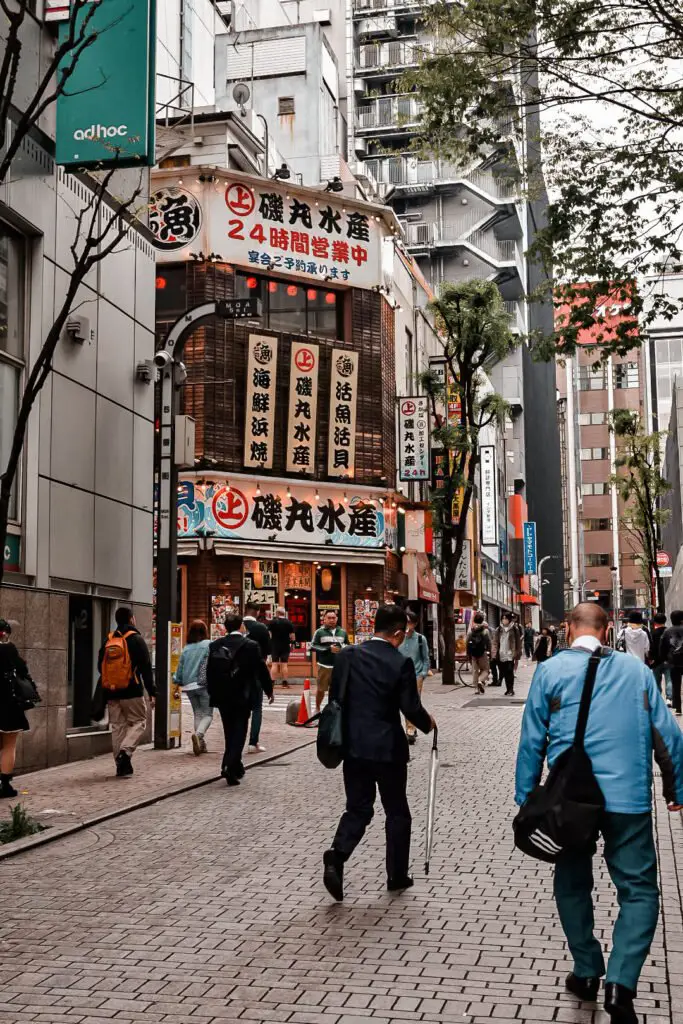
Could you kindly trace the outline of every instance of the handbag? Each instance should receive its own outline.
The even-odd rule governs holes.
[[[12,697],[15,702],[22,711],[30,710],[42,700],[35,685],[30,675],[25,676],[19,675],[16,669],[12,669],[9,674],[9,681]]]
[[[515,844],[523,853],[540,860],[553,863],[565,852],[591,852],[598,835],[601,818],[605,808],[605,801],[584,746],[585,734],[596,675],[604,651],[601,647],[590,656],[586,673],[581,698],[573,744],[556,759],[544,784],[538,785],[524,803],[513,822]]]
[[[338,688],[338,696],[329,700],[323,711],[313,718],[319,718],[319,726],[316,743],[316,751],[318,759],[325,768],[336,769],[342,762],[344,758],[343,707],[347,687],[349,671],[349,663],[353,655],[350,650],[344,657],[341,666],[342,670]]]

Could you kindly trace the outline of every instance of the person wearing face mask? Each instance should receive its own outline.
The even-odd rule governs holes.
[[[497,661],[501,681],[506,684],[505,696],[514,696],[514,687],[515,673],[521,656],[522,646],[520,632],[509,613],[504,613],[501,618],[501,625],[493,632],[492,653],[492,658]]]
[[[414,663],[398,651],[405,638],[407,623],[406,611],[393,603],[378,608],[375,620],[375,635],[359,647],[346,647],[337,657],[332,673],[330,700],[340,702],[343,713],[344,750],[343,772],[346,795],[346,809],[340,820],[331,848],[324,853],[323,883],[337,901],[343,900],[344,865],[360,842],[373,816],[377,789],[386,815],[386,854],[387,890],[397,891],[412,887],[413,880],[409,873],[411,817],[407,796],[408,741],[401,722],[401,713],[423,733],[429,733],[436,724],[422,704],[418,693]]]
[[[28,731],[30,727],[25,713],[17,703],[12,692],[11,680],[14,672],[23,677],[29,677],[28,667],[19,654],[16,647],[10,640],[12,630],[10,624],[5,619],[0,619],[0,798],[10,798],[19,795],[12,785],[16,756],[16,748],[19,735],[22,731]]]

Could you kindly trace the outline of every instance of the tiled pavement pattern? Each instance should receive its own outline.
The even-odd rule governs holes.
[[[232,791],[218,783],[129,815],[0,864],[0,1022],[58,1024],[201,1024],[254,1021],[294,1024],[397,1024],[404,1021],[479,1024],[558,1021],[580,1024],[608,1024],[605,1015],[566,996],[560,983],[568,965],[551,898],[551,870],[513,852],[509,829],[514,751],[522,709],[516,706],[461,709],[473,693],[445,691],[430,681],[425,702],[439,719],[442,756],[437,834],[430,876],[425,880],[420,861],[429,742],[421,739],[410,771],[415,827],[416,888],[399,897],[384,892],[381,815],[373,825],[361,853],[349,864],[347,902],[334,906],[319,883],[320,853],[329,842],[342,802],[341,776],[318,767],[311,747],[248,773],[245,785]],[[645,1024],[683,1021],[681,990],[669,986],[680,977],[683,952],[679,885],[674,862],[683,855],[683,833],[679,817],[669,820],[665,810],[658,818],[658,836],[664,871],[665,918],[642,979],[639,1002]],[[598,927],[605,936],[615,908],[603,871],[598,880]]]

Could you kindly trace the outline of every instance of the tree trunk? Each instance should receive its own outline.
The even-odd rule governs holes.
[[[442,585],[439,589],[440,593],[441,623],[444,651],[442,666],[442,681],[444,685],[455,685],[455,616],[454,601],[455,593],[454,588]]]

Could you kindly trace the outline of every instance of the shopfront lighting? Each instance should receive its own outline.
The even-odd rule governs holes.
[[[256,496],[260,496],[261,495],[261,491],[260,484],[257,482],[255,493]]]
[[[399,506],[398,509],[399,514],[405,515],[406,514],[406,510],[404,506]]]
[[[404,553],[406,550],[405,546],[400,546],[399,551],[402,553]]]
[[[316,297],[317,297],[317,293],[316,289],[312,288],[308,289],[306,294],[309,301],[315,301]]]
[[[255,290],[258,286],[258,278],[251,276],[253,277],[247,277],[246,282],[246,287],[250,290]]]
[[[315,499],[316,503],[319,503],[320,498],[318,489],[316,489],[315,494]]]
[[[294,285],[288,285],[286,289],[287,295],[291,297],[295,297],[298,291],[298,287]]]
[[[373,589],[374,588],[370,585],[367,585],[365,589],[367,593],[372,593]]]
[[[348,504],[348,498],[346,492],[344,492],[343,499],[342,499],[344,504]]]
[[[332,292],[327,292],[325,296],[325,303],[329,305],[335,304],[336,300],[336,293]]]
[[[278,282],[273,281],[269,281],[271,282],[268,282],[268,291],[272,294],[277,292],[278,288]]]

